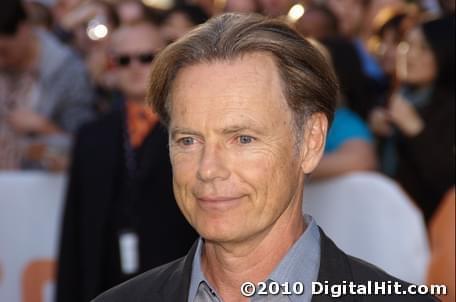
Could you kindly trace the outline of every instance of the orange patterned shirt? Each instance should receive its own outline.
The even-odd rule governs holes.
[[[130,140],[131,146],[135,149],[141,146],[143,142],[146,137],[151,131],[159,120],[158,115],[148,106],[142,103],[137,102],[133,101],[126,101],[127,115],[127,119],[128,129]]]

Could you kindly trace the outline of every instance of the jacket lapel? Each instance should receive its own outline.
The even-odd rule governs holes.
[[[178,265],[178,266],[166,282],[161,293],[161,301],[166,302],[186,302],[188,299],[188,294],[190,286],[193,261],[195,256],[198,240],[196,240],[189,252],[182,260]]]

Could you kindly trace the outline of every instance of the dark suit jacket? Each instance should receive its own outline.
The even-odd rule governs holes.
[[[96,298],[93,302],[122,302],[124,301],[135,302],[158,301],[163,302],[186,302],[188,297],[193,259],[196,251],[196,242],[187,255],[187,256],[149,271],[108,291]],[[320,282],[328,281],[331,284],[343,284],[342,281],[352,281],[358,284],[362,284],[369,280],[382,281],[399,281],[403,286],[407,286],[407,283],[390,276],[378,268],[357,258],[347,255],[343,252],[326,235],[320,228],[321,240],[321,259],[318,280]],[[331,298],[330,296],[320,295],[318,296],[313,296],[312,301],[316,302],[331,301],[342,301],[346,302],[353,301],[372,301],[376,302],[383,301],[408,301],[412,302],[429,301],[438,301],[434,297],[428,296],[343,296],[339,298]]]
[[[125,205],[126,198],[133,206],[134,217],[140,244],[140,272],[156,267],[186,254],[196,238],[196,234],[179,211],[172,192],[172,176],[168,150],[168,136],[164,127],[157,125],[146,138],[140,150],[138,158],[139,167],[135,182],[135,196],[123,189],[126,170],[123,140],[123,116],[121,111],[115,111],[81,128],[76,137],[70,174],[61,235],[57,277],[57,301],[66,302],[80,302],[89,301],[102,292],[132,277],[121,275],[116,228],[124,224],[121,205]]]

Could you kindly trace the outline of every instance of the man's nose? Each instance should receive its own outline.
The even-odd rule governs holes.
[[[225,155],[222,147],[216,144],[210,145],[206,144],[203,149],[198,169],[197,174],[198,179],[204,182],[210,182],[216,180],[224,180],[230,177],[230,171],[227,166],[227,158]]]

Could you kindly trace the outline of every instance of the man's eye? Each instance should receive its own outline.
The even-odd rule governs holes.
[[[253,137],[245,135],[242,135],[238,137],[239,143],[242,144],[247,144],[252,143],[255,139]]]
[[[185,137],[178,140],[179,145],[180,144],[185,145],[183,146],[188,146],[194,144],[195,141],[194,138],[190,137]]]

